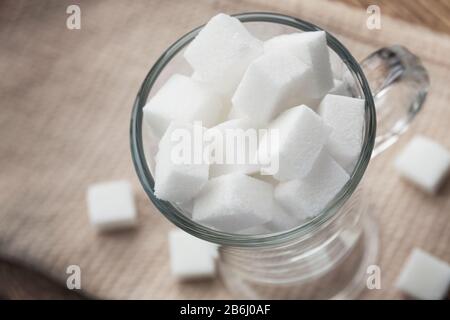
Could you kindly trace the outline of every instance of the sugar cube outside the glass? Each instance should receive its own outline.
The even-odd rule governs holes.
[[[396,281],[396,287],[409,296],[417,299],[428,300],[435,300],[442,299],[446,296],[450,282],[450,268],[449,264],[439,259],[420,249],[415,248],[410,255],[405,263],[401,272]]]
[[[250,62],[263,53],[263,45],[261,41],[252,36],[241,22],[235,18],[222,13],[212,17],[195,38],[189,45],[184,53],[184,57],[193,68],[197,78],[201,79],[206,82],[215,87],[223,94],[230,97],[236,88]]]
[[[171,121],[190,123],[197,121],[202,121],[202,125],[206,127],[214,126],[222,120],[227,115],[228,111],[221,97],[206,86],[195,80],[183,75],[178,74],[174,74],[152,98],[148,101],[143,110],[144,114],[144,118],[154,136],[160,138],[164,133]]]
[[[88,211],[91,225],[100,231],[109,231],[131,227],[137,225],[137,216],[131,183],[124,181],[112,181],[92,185],[88,187],[87,196]]]
[[[283,111],[291,107],[297,106],[310,100],[312,68],[291,54],[286,52],[270,52],[261,56],[252,62],[246,71],[237,89],[232,98],[233,109],[235,109],[261,124],[266,124]]]
[[[208,242],[197,238],[179,229],[169,231],[169,248],[171,272],[178,280],[188,280],[202,278],[212,278],[215,274],[215,259],[217,255],[217,245]]]
[[[426,137],[419,135],[417,135],[407,144],[397,157],[395,161],[395,166],[399,174],[425,191],[432,194],[437,192],[444,179],[447,175],[450,169],[450,152],[440,144]]]

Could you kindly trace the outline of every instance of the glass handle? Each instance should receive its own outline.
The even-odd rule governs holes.
[[[409,125],[418,112],[420,111],[427,94],[429,86],[429,78],[427,70],[424,68],[419,58],[413,54],[407,49],[398,45],[383,48],[373,53],[361,62],[361,66],[369,83],[373,96],[375,104],[377,116],[377,135],[375,141],[375,145],[372,157],[375,157],[396,142],[399,136],[406,131]]]

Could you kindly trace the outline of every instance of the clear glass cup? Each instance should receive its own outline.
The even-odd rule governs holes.
[[[190,219],[188,210],[155,197],[152,170],[157,141],[147,134],[144,126],[142,109],[147,101],[173,73],[189,74],[193,72],[182,57],[183,50],[202,28],[200,26],[179,39],[164,52],[147,75],[138,93],[132,112],[130,133],[132,156],[137,174],[148,197],[163,215],[178,227],[197,237],[220,245],[218,264],[220,274],[226,286],[236,298],[297,299],[336,299],[355,298],[365,287],[368,266],[376,263],[378,248],[377,224],[368,211],[369,199],[361,181],[370,159],[394,143],[400,134],[404,132],[421,107],[426,96],[429,83],[428,76],[419,59],[403,47],[395,46],[378,50],[359,64],[349,52],[334,36],[326,33],[334,75],[345,82],[348,90],[352,96],[365,99],[365,118],[362,150],[349,181],[320,214],[296,228],[277,233],[252,235],[234,234],[218,231],[199,224]],[[263,40],[282,34],[322,30],[313,24],[288,16],[271,13],[245,13],[236,15],[254,35]]]

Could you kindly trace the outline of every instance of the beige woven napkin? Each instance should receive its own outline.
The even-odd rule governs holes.
[[[329,30],[345,43],[357,58],[361,59],[378,47],[396,43],[405,45],[422,58],[431,75],[432,86],[424,110],[398,144],[372,162],[367,173],[367,180],[372,192],[374,211],[380,223],[381,245],[382,290],[366,292],[364,298],[400,298],[392,284],[411,248],[418,245],[445,260],[450,261],[450,183],[446,184],[438,196],[430,197],[400,180],[392,167],[392,159],[405,142],[415,133],[422,133],[433,138],[450,148],[449,132],[450,114],[448,85],[450,81],[449,37],[382,16],[382,30],[371,31],[366,28],[367,13],[335,3],[322,1],[210,0],[170,1],[81,1],[82,30],[72,31],[66,28],[66,8],[71,1],[49,1],[1,1],[0,6],[0,169],[0,253],[27,262],[64,282],[66,267],[71,264],[80,265],[82,270],[82,290],[92,295],[105,298],[229,298],[228,294],[218,280],[191,284],[179,284],[169,274],[166,232],[172,227],[155,209],[146,197],[136,178],[130,157],[128,132],[131,107],[138,89],[147,72],[163,50],[184,33],[202,23],[217,12],[270,11],[281,12],[313,22]],[[85,189],[90,183],[125,177],[133,182],[137,195],[140,224],[138,230],[108,235],[98,235],[89,227],[85,201]]]

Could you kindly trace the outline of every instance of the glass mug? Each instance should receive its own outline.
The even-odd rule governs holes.
[[[134,165],[142,185],[149,198],[162,214],[181,229],[201,239],[219,244],[218,269],[223,281],[234,297],[252,299],[342,299],[355,298],[366,285],[368,267],[376,263],[378,248],[377,224],[368,211],[369,198],[361,180],[370,159],[392,145],[403,132],[420,109],[426,96],[429,83],[428,76],[419,59],[403,47],[395,46],[379,50],[359,64],[342,44],[327,32],[327,40],[334,72],[339,69],[351,95],[365,100],[365,107],[362,151],[348,182],[320,214],[296,228],[277,233],[252,235],[234,234],[218,231],[194,222],[184,210],[174,204],[156,198],[154,194],[154,182],[151,170],[157,143],[148,136],[143,125],[143,108],[148,98],[174,73],[186,73],[191,70],[182,57],[182,51],[201,30],[201,26],[183,36],[166,50],[147,75],[139,91],[133,108],[131,120],[131,148]],[[316,31],[321,29],[314,25],[292,17],[271,13],[245,13],[236,15],[256,37],[264,40],[277,35],[294,32]]]

